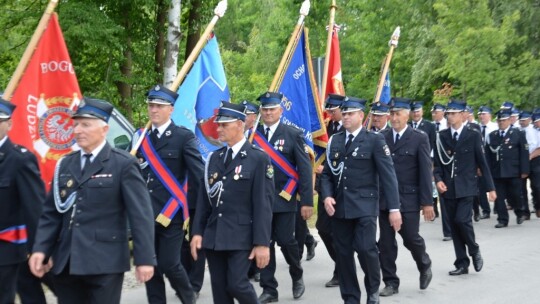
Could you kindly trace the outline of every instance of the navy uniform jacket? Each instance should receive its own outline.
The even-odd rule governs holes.
[[[473,129],[481,133],[481,128],[479,124],[474,122],[467,122],[466,127]]]
[[[153,147],[166,166],[181,185],[188,176],[188,190],[187,197],[189,209],[195,209],[198,193],[202,190],[200,182],[202,180],[204,167],[195,136],[191,130],[181,126],[176,126],[173,121],[161,136]],[[154,214],[154,218],[157,216],[171,197],[170,193],[156,176],[149,165],[142,170],[143,178],[147,183],[147,187],[151,197]],[[181,223],[183,220],[181,211],[178,211],[171,223]],[[136,156],[140,159],[145,159],[139,149]]]
[[[273,212],[297,212],[297,200],[296,193],[298,193],[301,199],[300,202],[302,206],[313,206],[313,192],[312,169],[311,163],[307,151],[307,147],[304,140],[302,131],[294,127],[286,125],[280,122],[271,138],[269,142],[273,146],[279,146],[279,142],[283,141],[282,149],[277,151],[287,159],[292,166],[296,168],[299,178],[297,190],[292,196],[290,201],[286,200],[279,195],[290,178],[276,166],[274,171],[275,192],[275,197],[273,208]],[[260,125],[257,130],[264,135],[264,126]]]
[[[222,181],[221,196],[219,193],[210,199],[207,191],[200,191],[197,204],[197,209],[193,226],[193,235],[199,235],[203,237],[202,247],[214,250],[250,250],[257,245],[269,246],[271,236],[272,204],[274,197],[274,183],[273,179],[274,171],[267,154],[261,149],[250,144],[246,141],[238,153],[226,168],[224,163],[227,146],[212,153],[208,162],[205,176],[210,189]]]
[[[62,214],[56,210],[52,189],[46,200],[43,213],[40,219],[33,252],[43,252],[48,257],[52,257],[54,263],[52,272],[57,275],[64,269],[69,259],[70,274],[79,275],[90,275],[122,273],[130,269],[130,254],[127,229],[129,219],[133,241],[134,265],[157,265],[154,250],[154,227],[150,199],[135,158],[124,151],[113,148],[107,143],[91,163],[85,165],[85,174],[81,177],[81,159],[80,152],[73,152],[63,157],[59,174],[59,193],[64,201],[72,192],[77,192],[76,206]],[[69,220],[73,216],[71,224]]]
[[[400,205],[400,212],[418,212],[421,206],[433,204],[432,193],[432,165],[430,153],[429,137],[422,131],[413,129],[412,127],[408,127],[398,142],[394,144],[394,137],[392,129],[386,130],[383,134],[390,150],[398,182]],[[381,195],[379,206],[381,210],[386,210],[386,201],[384,195]]]
[[[426,133],[428,135],[430,147],[430,151],[434,148],[436,136],[436,127],[434,123],[430,121],[423,118],[422,119],[420,123],[417,127],[417,129],[422,131]],[[412,121],[408,121],[408,125],[412,128]]]
[[[388,209],[399,209],[399,196],[396,176],[389,150],[383,137],[380,133],[368,132],[363,127],[346,152],[345,149],[345,131],[334,134],[328,147],[330,151],[330,161],[334,167],[340,163],[344,162],[343,174],[339,183],[339,175],[334,175],[326,161],[321,180],[321,190],[323,198],[332,197],[336,200],[334,217],[350,219],[368,216],[379,216],[379,187],[383,191],[388,203]]]
[[[444,198],[453,199],[475,196],[478,194],[477,168],[480,168],[483,177],[485,181],[487,190],[491,191],[495,189],[490,171],[483,151],[482,144],[481,134],[475,130],[464,127],[460,135],[456,145],[454,145],[450,127],[439,132],[442,150],[437,143],[434,150],[434,174],[435,182],[443,181],[449,190],[442,194]],[[440,155],[442,155],[444,163],[449,162],[444,153],[445,151],[448,156],[455,158],[452,164],[445,165],[441,162]],[[453,168],[454,175],[452,178],[452,169]]]
[[[26,225],[27,231],[27,244],[16,244],[0,240],[0,266],[17,264],[27,259],[27,254],[31,249],[36,230],[37,223],[42,211],[42,207],[45,196],[45,188],[40,176],[36,158],[34,155],[23,147],[13,144],[8,137],[0,149],[0,231],[15,226]]]
[[[511,126],[503,138],[501,138],[499,134],[499,130],[494,131],[489,134],[489,144],[486,145],[486,152],[488,161],[494,178],[512,178],[521,177],[522,174],[529,174],[530,167],[528,145],[525,134],[525,132]],[[498,149],[499,158],[497,161],[497,150]]]

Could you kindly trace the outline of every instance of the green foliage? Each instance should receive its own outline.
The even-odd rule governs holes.
[[[401,26],[402,34],[391,64],[392,95],[409,97],[425,101],[428,107],[434,99],[445,100],[447,96],[434,96],[434,92],[446,82],[453,84],[452,96],[465,99],[474,106],[486,103],[496,108],[504,100],[512,100],[524,109],[537,106],[540,95],[540,6],[537,1],[523,0],[428,0],[342,1],[337,1],[336,23],[341,24],[340,39],[343,78],[347,94],[370,99],[374,96],[379,77],[382,60],[388,52],[388,41],[396,26]],[[136,125],[141,125],[146,118],[146,109],[143,102],[145,92],[160,76],[156,71],[155,55],[157,39],[156,11],[161,3],[168,5],[171,0],[62,0],[57,10],[66,41],[83,93],[112,101],[126,112],[131,113]],[[233,103],[245,99],[253,100],[269,87],[298,18],[302,0],[286,1],[264,0],[229,0],[227,13],[215,26]],[[6,86],[48,2],[44,0],[0,0],[5,13],[0,16],[0,26],[5,30],[0,45],[0,84]],[[179,67],[183,64],[187,33],[201,33],[213,15],[213,10],[218,1],[184,0],[182,4],[181,21],[182,40]],[[330,0],[313,0],[305,24],[309,28],[311,52],[314,57],[325,56]],[[131,96],[122,97],[118,90],[120,82],[131,87]],[[192,10],[197,10],[198,18],[188,26],[187,20]],[[121,66],[131,62],[131,69],[126,73]]]

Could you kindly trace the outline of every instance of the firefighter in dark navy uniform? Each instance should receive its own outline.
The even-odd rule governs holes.
[[[399,191],[400,209],[403,223],[399,232],[403,240],[404,246],[410,251],[420,273],[420,289],[426,289],[429,285],[432,278],[431,260],[426,251],[426,243],[419,233],[420,211],[424,214],[424,219],[429,222],[435,217],[432,198],[433,189],[432,182],[432,164],[430,155],[431,151],[428,134],[407,124],[411,105],[407,102],[392,101],[390,119],[393,128],[382,133],[390,149],[398,181]],[[378,243],[383,281],[386,286],[380,293],[381,296],[391,296],[399,291],[400,280],[397,274],[396,260],[398,255],[398,249],[395,232],[389,224],[387,203],[383,194],[380,199],[380,214],[379,218],[380,236]]]
[[[32,273],[40,278],[48,269],[50,264],[43,264],[50,256],[53,262],[52,273],[56,275],[54,283],[59,303],[119,303],[121,294],[124,273],[130,269],[130,249],[127,227],[129,219],[133,244],[133,262],[136,268],[136,278],[143,283],[153,277],[156,260],[153,247],[154,239],[154,229],[150,199],[140,172],[136,159],[125,151],[113,148],[107,143],[106,138],[109,127],[107,123],[114,108],[111,104],[97,100],[85,98],[73,115],[75,139],[81,150],[70,153],[60,159],[56,166],[52,188],[45,202],[43,212],[40,218],[32,254],[29,262]]]
[[[274,166],[275,197],[273,205],[272,234],[272,242],[270,246],[270,262],[268,266],[261,270],[261,279],[260,284],[264,291],[259,298],[261,304],[278,301],[278,283],[275,277],[276,266],[275,249],[275,243],[281,247],[286,260],[289,265],[289,270],[293,283],[293,296],[296,300],[301,297],[305,290],[303,279],[303,270],[301,265],[298,245],[294,235],[297,204],[301,204],[300,210],[302,218],[306,221],[313,213],[313,192],[312,169],[308,154],[308,148],[304,140],[302,131],[292,126],[281,123],[280,118],[283,111],[281,104],[283,97],[281,93],[268,92],[260,95],[262,118],[263,124],[258,126],[258,133],[262,135],[269,155],[273,154],[275,158],[271,158],[273,162],[278,161],[286,165],[288,169],[281,168]],[[296,188],[288,186],[292,184],[296,183]],[[294,179],[294,174],[298,176],[298,180]],[[298,194],[301,200],[297,200]]]
[[[156,85],[150,89],[147,96],[148,112],[152,125],[145,141],[137,153],[142,170],[142,177],[146,180],[148,191],[151,197],[155,220],[155,248],[157,256],[157,271],[153,278],[146,283],[146,290],[149,303],[166,303],[165,282],[163,276],[167,277],[176,294],[184,304],[195,303],[197,295],[191,284],[190,278],[181,261],[181,250],[184,239],[184,229],[187,225],[185,210],[186,204],[191,215],[196,214],[196,202],[198,192],[202,190],[201,183],[204,168],[201,156],[197,146],[197,141],[193,132],[184,127],[177,125],[170,119],[178,94],[160,85]],[[203,256],[193,267],[202,267]],[[182,192],[184,188],[187,180],[187,194]],[[170,211],[176,209],[176,213]],[[202,284],[199,279],[198,284]]]
[[[258,303],[257,295],[248,278],[248,270],[253,259],[258,268],[263,268],[269,263],[272,210],[272,202],[274,198],[273,169],[268,156],[264,151],[248,142],[244,135],[245,106],[223,102],[215,121],[218,123],[219,140],[227,143],[226,147],[219,149],[211,154],[206,165],[204,180],[206,191],[200,191],[198,198],[197,211],[193,227],[194,235],[191,242],[192,254],[196,260],[201,248],[206,252],[210,273],[214,303],[234,304],[234,299],[243,304]]]
[[[42,210],[42,205],[45,198],[45,188],[40,176],[36,157],[24,147],[13,144],[7,135],[12,125],[11,116],[16,106],[0,97],[0,195],[2,199],[0,205],[0,257],[0,303],[13,303],[15,299],[17,276],[20,267],[26,267],[21,262],[26,262],[28,253],[31,249],[36,230],[37,223]]]
[[[325,283],[325,287],[335,287],[339,286],[338,274],[336,260],[336,254],[331,226],[331,219],[324,208],[324,201],[322,195],[320,195],[320,182],[322,171],[324,166],[320,165],[316,175],[315,186],[315,190],[319,193],[318,198],[317,218],[316,225],[319,235],[325,246],[329,255],[334,262],[334,271],[331,279]],[[330,120],[327,125],[327,134],[329,139],[334,134],[343,130],[342,121],[342,114],[340,108],[345,96],[334,94],[329,94],[325,104],[325,111],[330,115]]]
[[[434,176],[437,188],[444,201],[450,222],[453,242],[456,258],[454,264],[456,268],[448,273],[453,276],[467,274],[470,260],[466,253],[471,257],[475,271],[480,271],[483,266],[483,259],[480,252],[479,246],[476,242],[472,220],[472,207],[474,198],[478,193],[478,178],[477,173],[479,168],[482,177],[485,181],[490,200],[494,200],[496,195],[491,176],[484,154],[480,132],[463,126],[463,115],[466,105],[464,101],[452,100],[445,109],[448,121],[448,128],[438,133],[434,150]]]
[[[506,206],[505,200],[513,207],[517,220],[517,224],[523,224],[525,213],[523,203],[521,198],[522,180],[528,176],[530,167],[528,145],[524,132],[512,126],[510,118],[512,114],[511,110],[507,109],[501,109],[497,114],[497,122],[499,126],[499,130],[491,132],[489,136],[489,143],[486,144],[486,154],[494,180],[497,193],[497,199],[495,202],[495,207],[497,211],[498,223],[495,227],[500,228],[507,227],[509,220],[508,212]]]
[[[327,158],[321,180],[321,194],[324,199],[324,206],[326,211],[331,218],[333,237],[336,250],[340,292],[344,303],[360,303],[360,289],[356,273],[354,258],[354,252],[357,252],[360,264],[366,276],[365,281],[368,304],[379,304],[380,268],[377,246],[376,242],[379,190],[383,191],[388,202],[390,224],[397,232],[401,227],[401,216],[399,210],[399,197],[397,180],[389,150],[383,136],[377,132],[367,131],[362,125],[366,100],[350,97],[346,97],[341,106],[343,126],[346,130],[333,135],[329,141],[327,149]]]

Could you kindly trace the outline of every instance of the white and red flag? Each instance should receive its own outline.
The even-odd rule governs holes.
[[[17,107],[12,117],[13,121],[13,127],[9,134],[10,139],[14,142],[32,150],[38,159],[42,176],[48,191],[52,179],[56,162],[63,155],[77,148],[73,132],[73,121],[69,118],[78,105],[81,95],[78,83],[56,14],[53,14],[11,99]]]

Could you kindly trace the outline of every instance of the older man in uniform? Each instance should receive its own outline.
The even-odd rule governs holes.
[[[429,139],[425,132],[415,129],[407,125],[411,105],[407,101],[394,100],[391,105],[390,120],[393,128],[383,132],[387,144],[391,153],[398,182],[400,210],[403,223],[399,232],[403,239],[404,246],[410,251],[420,273],[420,289],[426,289],[432,280],[431,260],[426,251],[425,241],[419,234],[420,211],[423,211],[425,221],[432,221],[435,215],[433,209],[432,192],[432,168]],[[393,205],[381,194],[379,203],[380,213],[379,219],[380,237],[378,242],[380,263],[385,287],[380,293],[381,296],[389,296],[398,293],[400,280],[397,274],[396,262],[398,251],[395,232],[390,225],[388,218],[389,212],[387,205]]]
[[[430,147],[430,153],[435,143],[436,132],[435,125],[430,121],[423,118],[423,101],[414,101],[410,103],[410,120],[408,124],[414,129],[418,129],[424,132],[428,135]],[[395,100],[400,102],[405,101],[405,102],[408,100],[400,100],[399,98],[395,98]]]
[[[530,157],[538,145],[537,140],[537,133],[532,123],[532,112],[524,110],[520,112],[519,117],[520,130],[521,130],[525,133],[527,142],[528,143],[529,159],[532,159]],[[527,178],[523,179],[522,186],[522,198],[524,210],[524,220],[530,220],[531,211],[529,205],[528,183],[528,179],[530,180],[530,175]]]
[[[533,203],[535,210],[536,216],[540,219],[540,112],[532,114],[532,120],[534,124],[534,129],[536,133],[536,146],[534,150],[530,154],[530,179],[532,194]]]
[[[165,284],[163,274],[168,279],[176,294],[184,304],[196,302],[196,296],[202,285],[200,265],[196,265],[199,275],[197,290],[194,290],[187,272],[181,262],[181,250],[184,237],[184,227],[186,223],[186,208],[190,209],[189,216],[196,214],[196,206],[197,195],[202,189],[200,185],[203,173],[203,164],[194,133],[184,127],[175,125],[170,117],[178,94],[160,85],[156,85],[149,90],[147,98],[148,112],[152,126],[137,153],[142,170],[142,176],[146,180],[148,192],[150,193],[155,221],[155,249],[157,256],[157,264],[156,275],[146,283],[146,290],[149,303],[166,303]],[[186,181],[188,192],[184,192]]]
[[[124,151],[113,148],[106,142],[106,136],[109,129],[107,122],[113,109],[111,104],[96,100],[85,98],[73,116],[75,139],[81,150],[68,154],[59,160],[55,171],[52,189],[47,197],[39,223],[32,255],[29,260],[30,268],[33,274],[41,278],[48,269],[47,259],[52,258],[53,262],[52,271],[55,276],[55,288],[60,303],[119,303],[122,287],[124,272],[130,270],[130,251],[127,227],[129,219],[133,241],[133,261],[136,266],[136,277],[141,282],[145,282],[153,276],[156,261],[153,246],[153,226],[150,199],[135,158]]]
[[[270,244],[272,213],[272,202],[274,198],[274,185],[273,181],[274,171],[268,156],[264,151],[248,142],[244,136],[245,107],[240,105],[224,103],[219,110],[217,117],[219,140],[228,144],[211,154],[205,169],[204,182],[207,190],[199,193],[196,216],[193,229],[194,233],[191,243],[192,255],[196,260],[201,248],[205,250],[209,265],[214,303],[234,304],[234,299],[244,304],[259,303],[254,288],[250,283],[247,275],[251,260],[255,261],[257,267],[262,268],[268,264],[270,256]]]
[[[261,271],[261,280],[260,284],[264,291],[259,298],[260,303],[278,302],[278,283],[275,277],[276,263],[274,243],[276,243],[281,247],[286,260],[289,265],[289,270],[293,283],[293,296],[296,300],[303,295],[305,288],[303,277],[303,269],[300,263],[299,249],[294,235],[297,204],[301,204],[300,211],[303,219],[307,220],[313,213],[313,192],[312,169],[308,154],[308,149],[302,131],[292,126],[287,125],[279,121],[283,112],[281,105],[283,97],[282,93],[268,92],[260,96],[263,125],[258,126],[259,137],[254,141],[269,154],[273,164],[277,164],[274,179],[276,194],[274,200],[272,226],[272,242],[270,246],[270,264]],[[297,202],[297,193],[301,198]]]
[[[31,249],[36,231],[37,223],[42,210],[42,206],[45,196],[45,188],[40,176],[36,157],[24,147],[13,144],[7,135],[12,126],[12,121],[11,117],[16,106],[5,99],[0,98],[0,196],[4,202],[0,206],[0,253],[1,257],[0,262],[0,303],[14,303],[16,290],[16,285],[19,269],[26,266],[20,264],[27,261],[27,256]]]
[[[529,173],[529,157],[528,144],[524,132],[511,126],[511,122],[510,118],[512,113],[510,109],[501,109],[497,114],[497,122],[499,126],[499,130],[490,133],[489,142],[486,146],[486,156],[488,160],[494,180],[497,193],[497,199],[495,202],[495,207],[497,211],[498,223],[494,228],[502,228],[507,227],[509,220],[508,211],[506,205],[505,200],[513,207],[517,220],[517,224],[523,224],[525,213],[521,193],[523,179],[527,177]]]
[[[244,133],[246,138],[249,138],[249,134],[250,135],[256,121],[257,117],[259,113],[259,106],[252,103],[247,100],[244,100],[240,103],[245,106],[246,110],[245,127],[245,131]]]
[[[456,269],[448,273],[453,276],[467,274],[470,263],[467,253],[471,256],[475,271],[480,271],[483,266],[483,261],[478,244],[476,243],[472,220],[472,206],[474,198],[478,192],[477,179],[478,181],[477,170],[480,169],[481,175],[485,180],[490,197],[493,201],[496,196],[489,168],[486,161],[482,147],[481,134],[475,130],[464,127],[462,116],[466,106],[465,101],[453,100],[448,104],[446,110],[449,128],[439,133],[434,150],[434,176],[437,188],[441,196],[443,196],[451,226],[453,243],[456,257],[454,264]]]
[[[499,129],[496,123],[492,121],[492,109],[487,106],[480,106],[478,112],[477,112],[479,120],[480,130],[482,137],[482,141],[484,145],[488,142],[489,138],[489,134],[493,131]],[[491,208],[486,195],[487,191],[486,186],[483,179],[479,179],[479,191],[478,202],[482,211],[479,219],[490,219]]]
[[[325,283],[325,287],[335,287],[339,286],[338,271],[337,273],[336,255],[330,218],[324,207],[324,201],[322,195],[320,194],[321,190],[320,185],[321,174],[324,166],[320,165],[317,171],[315,183],[315,190],[319,193],[318,198],[317,218],[316,225],[319,235],[325,246],[329,255],[334,262],[334,271],[331,279]],[[328,114],[330,119],[327,125],[327,134],[329,139],[334,134],[343,130],[342,121],[342,114],[340,108],[345,96],[334,94],[329,94],[325,104],[325,109]]]
[[[372,130],[373,131],[382,132],[387,129],[389,129],[388,127],[388,123],[390,111],[389,107],[385,104],[381,103],[376,103],[378,104],[374,104],[371,108]]]
[[[329,141],[327,152],[327,159],[321,181],[321,194],[324,199],[325,210],[331,218],[334,241],[336,250],[340,292],[344,303],[360,303],[360,289],[356,273],[354,258],[354,251],[358,254],[360,264],[366,276],[365,281],[368,304],[379,303],[380,267],[376,239],[379,193],[381,188],[389,204],[389,223],[397,232],[401,225],[401,218],[399,210],[399,198],[397,181],[389,149],[381,133],[367,131],[362,125],[366,100],[347,96],[340,107],[343,114],[343,124],[345,131],[333,135]]]

